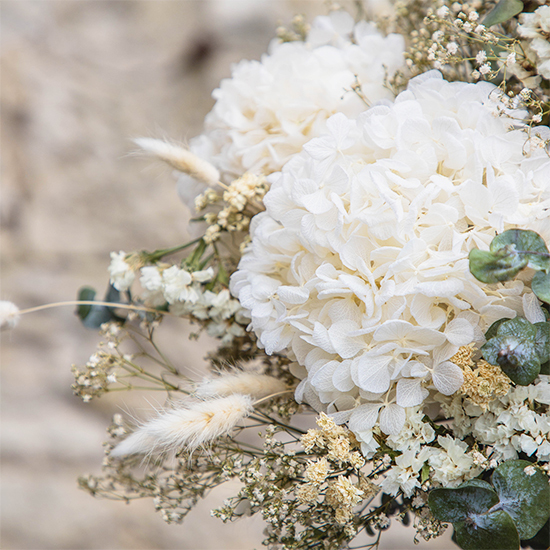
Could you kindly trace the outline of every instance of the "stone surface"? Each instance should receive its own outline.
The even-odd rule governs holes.
[[[111,1],[4,0],[0,3],[1,17],[2,186],[1,217],[2,277],[1,298],[15,301],[21,308],[73,298],[84,283],[103,290],[108,282],[107,268],[110,250],[156,249],[185,242],[188,214],[177,199],[170,171],[133,155],[132,136],[167,136],[185,141],[200,131],[203,118],[213,104],[210,94],[221,78],[229,75],[231,63],[244,58],[260,58],[279,20],[288,21],[295,12],[324,13],[322,1],[219,0]],[[257,517],[227,526],[210,517],[209,510],[235,492],[235,486],[224,486],[210,495],[181,526],[167,526],[147,500],[130,504],[94,499],[77,488],[76,477],[85,472],[99,473],[106,425],[119,408],[147,407],[142,395],[111,396],[85,404],[72,395],[70,364],[84,363],[95,348],[99,336],[79,325],[70,306],[27,315],[14,332],[2,333],[2,549],[244,549],[261,547],[262,522]],[[186,325],[176,320],[164,330],[168,354],[198,377],[207,340],[188,342]],[[412,548],[412,530],[393,530],[382,538],[382,548]],[[442,539],[430,547],[444,548]]]

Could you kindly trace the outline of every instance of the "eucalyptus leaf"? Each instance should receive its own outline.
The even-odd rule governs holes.
[[[505,321],[498,326],[496,335],[487,342],[481,349],[484,359],[491,364],[500,366],[502,370],[511,380],[520,385],[529,385],[540,373],[541,362],[537,352],[536,343],[537,328],[521,316],[514,319]]]
[[[521,12],[524,7],[523,3],[519,0],[501,0],[485,17],[482,21],[482,24],[488,27],[505,22]]]
[[[490,252],[496,253],[504,249],[508,249],[511,247],[523,257],[528,259],[527,267],[538,270],[542,270],[546,271],[550,270],[550,254],[544,240],[538,233],[528,230],[512,229],[503,232],[494,238],[490,245]]]
[[[95,301],[96,291],[91,287],[86,286],[80,288],[77,295],[77,301]],[[88,304],[78,304],[76,313],[78,317],[82,320],[86,318],[91,311],[92,305]]]
[[[548,483],[548,477],[536,467],[532,476],[525,472],[526,467],[534,468],[531,462],[520,460],[509,460],[499,465],[495,470],[492,477],[492,482],[498,494],[500,503],[499,508],[507,512],[514,521],[521,539],[528,539],[534,537],[550,517],[550,487]]]
[[[535,344],[535,348],[541,363],[547,363],[550,359],[550,322],[539,322],[534,324],[534,326],[536,329]]]
[[[89,328],[98,329],[102,324],[113,320],[124,321],[124,319],[114,313],[114,309],[111,307],[100,305],[79,304],[76,312],[83,325]],[[90,287],[84,287],[79,290],[77,297],[79,301],[95,301],[96,291]],[[104,301],[109,302],[120,303],[120,292],[110,284]]]
[[[475,515],[464,521],[461,521],[454,524],[455,536],[456,543],[464,550],[518,550],[520,545],[520,539],[515,525],[510,515],[500,509],[487,515]]]
[[[534,276],[531,282],[531,286],[532,290],[537,297],[542,301],[546,303],[550,304],[550,273],[546,273],[542,271],[538,271]]]
[[[502,323],[508,320],[509,319],[503,318],[492,323],[488,330],[487,330],[485,334],[485,338],[488,340],[496,336],[498,328]]]
[[[466,482],[456,488],[449,489],[441,488],[435,489],[430,492],[428,502],[429,507],[435,518],[441,521],[453,523],[460,521],[465,520],[473,514],[482,514],[486,512],[498,502],[498,496],[489,483],[481,480],[474,479]]]
[[[521,256],[512,246],[503,248],[496,252],[484,251],[475,248],[470,251],[469,256],[469,267],[470,271],[475,278],[482,282],[490,284],[509,280],[516,276],[520,271],[526,267],[528,263],[528,259]]]
[[[539,532],[533,537],[529,539],[521,541],[521,548],[531,548],[534,550],[548,550],[550,543],[550,520],[545,523],[545,524]]]

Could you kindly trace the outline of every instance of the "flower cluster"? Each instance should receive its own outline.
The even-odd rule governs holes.
[[[250,173],[246,173],[241,177],[235,180],[228,186],[221,197],[215,190],[209,188],[195,198],[195,210],[199,213],[211,205],[219,208],[217,212],[206,212],[203,219],[209,224],[204,237],[206,243],[211,243],[219,239],[222,232],[241,232],[248,229],[251,217],[263,209],[262,200],[268,188],[266,179],[262,176],[256,176]]]
[[[546,79],[550,79],[550,6],[542,6],[533,13],[522,14],[520,20],[521,23],[518,28],[518,34],[529,41],[529,48],[535,55],[536,60],[535,64],[538,74]]]
[[[458,394],[450,398],[440,398],[446,416],[454,418],[452,428],[456,436],[463,438],[471,434],[479,444],[489,446],[493,467],[505,459],[516,458],[521,451],[528,456],[536,456],[539,461],[545,462],[550,461],[550,421],[548,416],[550,401],[550,377],[542,374],[535,385],[513,387],[504,395],[500,395],[482,407],[468,396]]]
[[[436,71],[411,79],[408,89],[391,104],[371,108],[353,120],[339,113],[327,120],[327,134],[314,139],[277,174],[269,177],[272,186],[265,198],[266,212],[257,216],[251,228],[251,241],[231,282],[232,291],[250,312],[252,328],[268,354],[283,351],[293,354],[302,368],[295,371],[303,379],[295,396],[319,410],[348,411],[352,429],[364,440],[379,419],[383,433],[398,434],[405,421],[405,408],[421,404],[433,389],[447,396],[457,391],[465,381],[462,370],[449,359],[464,345],[483,340],[483,333],[493,321],[522,313],[521,295],[531,292],[520,280],[489,289],[468,274],[468,252],[475,246],[487,247],[495,233],[519,224],[548,235],[549,158],[544,149],[529,150],[529,136],[522,127],[523,112],[518,110],[499,117],[499,96],[493,84],[447,83]],[[541,127],[540,135],[546,139],[550,131]]]

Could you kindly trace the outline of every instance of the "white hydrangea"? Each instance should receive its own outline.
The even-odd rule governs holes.
[[[216,166],[222,174],[222,180],[227,183],[247,172],[266,174],[279,170],[290,157],[300,151],[304,143],[324,131],[326,120],[337,111],[353,117],[365,109],[365,101],[351,89],[358,82],[361,86],[361,93],[368,102],[373,103],[394,96],[384,81],[404,66],[404,38],[394,33],[384,37],[373,24],[363,21],[355,25],[352,16],[344,12],[333,12],[330,16],[315,18],[310,34],[305,42],[271,43],[270,52],[257,61],[243,60],[233,67],[231,78],[225,79],[213,93],[216,103],[213,109],[206,117],[204,133],[190,141],[190,150]],[[177,187],[184,201],[191,207],[196,196],[204,190],[204,185],[183,174]]]
[[[529,44],[530,48],[534,53],[536,57],[536,62],[537,72],[545,78],[550,80],[550,5],[540,7],[532,13],[524,13],[520,15],[521,24],[517,27],[519,35],[527,39],[530,39]]]
[[[232,291],[251,315],[251,328],[268,354],[285,350],[300,366],[294,372],[303,379],[295,396],[320,410],[339,411],[339,421],[350,420],[350,427],[369,448],[372,430],[377,424],[385,434],[398,434],[407,418],[404,408],[420,405],[432,390],[451,395],[463,384],[462,370],[449,360],[461,345],[483,341],[483,333],[494,320],[523,313],[522,296],[530,292],[521,279],[498,285],[483,285],[468,272],[468,252],[474,247],[487,249],[494,235],[510,227],[531,228],[550,241],[550,158],[544,148],[535,146],[549,135],[549,128],[538,127],[539,136],[523,132],[521,111],[502,110],[496,87],[489,83],[446,82],[436,70],[411,80],[407,89],[391,103],[372,107],[354,119],[339,113],[327,120],[327,133],[306,143],[303,152],[289,161],[280,173],[270,175],[271,187],[264,200],[267,210],[251,220],[251,242],[231,280]]]
[[[120,253],[112,252],[110,254],[111,261],[108,269],[110,276],[110,282],[118,291],[125,291],[129,289],[135,278],[135,274],[130,265],[126,261],[127,254],[123,251],[118,252]]]

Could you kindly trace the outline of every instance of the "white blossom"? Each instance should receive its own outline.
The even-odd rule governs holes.
[[[128,290],[132,284],[135,278],[135,274],[126,260],[127,255],[123,250],[118,253],[114,252],[110,252],[111,262],[108,268],[110,275],[110,282],[117,290],[122,291]]]
[[[372,23],[364,21],[354,24],[352,16],[344,12],[334,12],[330,16],[315,18],[310,33],[305,42],[271,43],[270,52],[257,61],[241,61],[233,67],[231,78],[225,79],[213,93],[216,104],[206,118],[204,133],[190,141],[190,151],[207,160],[220,170],[222,180],[227,183],[245,173],[266,174],[279,170],[290,157],[300,151],[304,143],[324,130],[328,118],[338,111],[353,117],[365,109],[364,99],[370,103],[394,97],[384,80],[404,66],[404,38],[394,33],[384,37]],[[183,174],[178,185],[180,195],[191,208],[195,197],[204,189],[204,185]],[[351,89],[358,82],[363,98]]]
[[[156,266],[146,266],[141,268],[141,272],[140,283],[144,289],[151,291],[157,291],[162,289],[162,276],[159,270]]]
[[[545,78],[550,80],[550,5],[540,7],[532,13],[521,13],[520,18],[521,23],[518,27],[518,31],[519,35],[529,40],[529,47],[534,52],[536,59],[537,72]]]
[[[319,410],[342,410],[343,402],[353,414],[338,412],[369,449],[373,428],[378,425],[386,434],[397,435],[407,418],[402,408],[421,405],[431,389],[449,396],[463,384],[462,370],[449,360],[461,345],[484,341],[484,332],[496,319],[514,317],[526,307],[532,315],[539,315],[528,287],[520,280],[488,287],[469,274],[468,253],[473,247],[487,249],[495,234],[512,227],[530,228],[549,239],[550,187],[548,183],[550,159],[542,149],[528,147],[528,134],[521,129],[525,113],[500,104],[497,87],[489,83],[448,83],[434,70],[411,80],[408,88],[391,104],[374,106],[353,119],[339,113],[328,119],[325,134],[306,143],[303,152],[290,160],[280,172],[269,177],[271,188],[265,197],[266,210],[251,221],[251,242],[231,280],[231,290],[251,316],[250,327],[268,354],[284,351],[305,368],[296,396]]]

